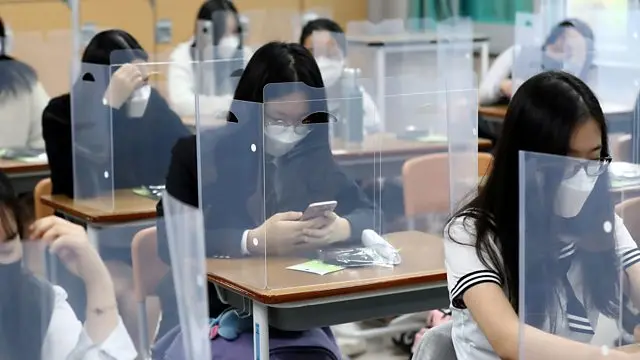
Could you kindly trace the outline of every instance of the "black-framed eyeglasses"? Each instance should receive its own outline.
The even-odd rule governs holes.
[[[580,169],[584,169],[587,176],[593,177],[597,177],[601,175],[606,172],[608,168],[612,161],[612,156],[603,156],[599,160],[587,161],[581,161],[571,165],[567,169],[564,174],[564,178],[567,179],[572,177],[576,175],[580,170]]]

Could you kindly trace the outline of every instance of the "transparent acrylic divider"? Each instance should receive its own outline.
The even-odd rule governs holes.
[[[36,222],[37,232],[28,237],[3,244],[2,261],[4,265],[4,279],[0,288],[0,310],[4,326],[11,330],[3,333],[0,355],[17,359],[50,359],[52,353],[61,358],[86,359],[94,358],[101,351],[99,346],[109,339],[118,339],[118,348],[109,350],[111,355],[118,359],[135,359],[139,344],[137,336],[138,324],[136,311],[121,304],[134,302],[133,289],[123,289],[122,284],[134,282],[129,272],[123,271],[115,264],[126,260],[118,257],[110,259],[110,269],[119,269],[116,276],[112,276],[105,263],[84,230],[66,226],[58,226],[66,221],[59,218]],[[103,247],[118,249],[127,238],[129,244],[140,226],[123,226],[116,229],[106,229],[94,232]],[[52,225],[64,230],[55,237],[39,238],[44,230],[51,234]],[[157,315],[157,310],[148,309]]]
[[[438,77],[441,81],[445,81],[446,90],[472,89],[478,87],[475,82],[476,78],[474,74],[473,29],[473,22],[468,18],[451,18],[437,23],[437,63]]]
[[[74,81],[70,94],[71,104],[72,143],[74,191],[74,200],[89,208],[110,211],[114,205],[114,168],[111,111],[109,107],[103,104],[110,79],[110,66],[82,63],[80,77]]]
[[[518,12],[516,15],[514,53],[514,64],[512,72],[512,93],[514,94],[521,85],[528,79],[541,71],[542,65],[542,48],[545,36],[543,25],[540,15]]]
[[[490,172],[492,160],[490,153],[482,153],[482,162],[478,150],[478,113],[477,92],[476,88],[467,90],[450,90],[446,92],[447,110],[447,125],[449,161],[449,173],[450,211],[454,213],[474,198],[481,183],[487,178]]]
[[[262,104],[233,100],[226,118],[227,124],[220,128],[212,128],[200,122],[197,132],[199,203],[203,213],[205,232],[206,256],[216,262],[217,266],[212,267],[214,275],[248,286],[260,289],[266,288],[265,249],[264,235],[266,230],[261,226],[265,221],[264,184],[263,173]]]
[[[519,298],[520,338],[520,358],[527,359],[537,358],[540,343],[529,342],[532,328],[572,340],[610,348],[620,346],[621,330],[629,318],[625,310],[629,291],[640,285],[627,275],[630,267],[637,267],[640,256],[637,245],[614,210],[614,196],[609,169],[606,161],[595,161],[527,152],[519,152],[519,294],[511,293]],[[603,347],[603,356],[608,351]]]
[[[208,270],[206,259],[205,229],[201,210],[181,202],[165,192],[162,200],[164,212],[164,219],[171,260],[171,269],[174,281],[180,321],[180,331],[182,338],[182,352],[179,347],[170,350],[173,356],[183,356],[187,359],[191,360],[211,358],[211,352],[209,332],[209,299],[207,289],[207,276]]]
[[[382,134],[380,166],[385,188],[390,189],[385,191],[382,197],[385,218],[389,227],[395,231],[416,230],[442,235],[441,229],[449,209],[448,188],[449,181],[447,163],[447,114],[446,93],[443,86],[435,79],[431,81],[411,75],[405,75],[387,79],[388,88],[395,90],[387,93],[385,97],[386,106],[390,109],[395,109],[386,133]],[[400,153],[404,157],[399,164],[391,160],[394,153]]]

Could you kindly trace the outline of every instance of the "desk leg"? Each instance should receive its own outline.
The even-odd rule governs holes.
[[[480,61],[481,59],[481,77],[482,78],[478,79],[478,83],[485,77],[488,72],[489,68],[489,43],[490,42],[486,41],[482,43],[481,48]]]
[[[379,115],[381,122],[381,131],[385,132],[386,126],[385,98],[386,76],[386,54],[384,46],[380,46],[376,48],[376,89],[377,101],[376,105],[378,109]]]
[[[254,360],[269,360],[269,337],[268,314],[268,310],[266,305],[254,301],[252,307],[253,305],[254,333]]]

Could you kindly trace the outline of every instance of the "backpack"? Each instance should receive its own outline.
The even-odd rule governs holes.
[[[316,328],[304,331],[286,331],[270,328],[269,346],[270,350],[270,360],[342,360],[341,355],[332,333],[329,328]],[[230,309],[222,313],[218,318],[210,320],[210,339],[212,360],[252,360],[254,347],[252,330],[253,322],[252,317],[242,318],[238,317],[235,311]],[[184,345],[180,328],[176,327],[169,332],[157,342],[152,351],[152,359],[157,360],[181,360],[185,359]]]

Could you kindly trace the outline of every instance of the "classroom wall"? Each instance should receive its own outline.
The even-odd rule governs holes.
[[[68,6],[59,0],[48,1],[0,3],[0,15],[14,33],[12,55],[32,65],[38,72],[40,78],[51,97],[68,91],[71,80],[70,73],[73,35],[71,31],[71,12]],[[88,23],[95,25],[97,31],[112,28],[120,28],[132,33],[155,60],[161,61],[166,60],[172,49],[181,42],[186,41],[192,36],[196,14],[203,0],[156,0],[156,20],[170,20],[172,35],[170,43],[154,45],[155,29],[155,18],[149,0],[79,0],[81,9],[80,22],[81,26]],[[300,26],[299,15],[306,10],[321,8],[328,9],[337,22],[346,27],[347,21],[367,19],[367,0],[268,0],[234,0],[240,12],[250,17],[250,24],[248,44],[258,46],[273,39],[290,41],[296,39]]]

